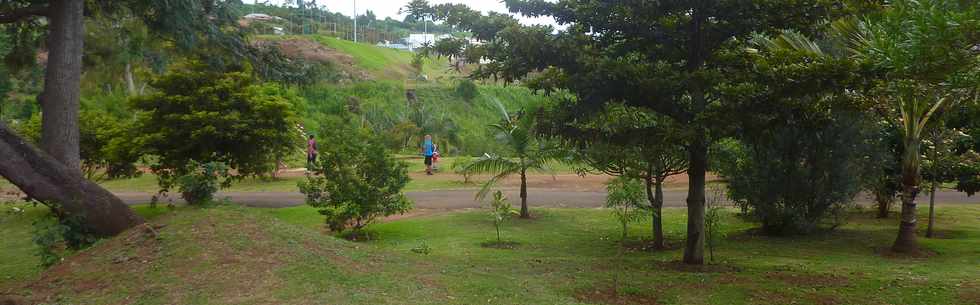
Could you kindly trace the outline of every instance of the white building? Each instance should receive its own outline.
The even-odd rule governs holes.
[[[435,34],[410,34],[408,38],[406,38],[406,43],[411,50],[421,47],[426,44],[433,45],[436,41],[453,36],[446,34],[436,36]]]

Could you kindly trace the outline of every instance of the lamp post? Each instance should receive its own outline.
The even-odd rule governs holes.
[[[358,38],[357,35],[357,15],[356,0],[353,0],[353,4],[354,12],[353,17],[354,21],[353,23],[354,27],[353,32],[353,40],[356,44]]]

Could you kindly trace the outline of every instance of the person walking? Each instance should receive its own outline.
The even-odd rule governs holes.
[[[426,175],[433,175],[432,168],[433,161],[433,157],[435,152],[435,147],[433,143],[431,135],[425,135],[424,140],[422,146],[422,154],[424,158],[424,162],[426,166]]]
[[[317,145],[313,135],[309,135],[309,138],[307,144],[307,169],[308,171],[316,165],[317,153]]]

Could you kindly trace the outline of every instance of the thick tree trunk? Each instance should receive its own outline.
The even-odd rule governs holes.
[[[530,218],[527,202],[527,191],[526,172],[522,170],[521,175],[521,186],[520,190],[521,204],[521,208],[520,217],[525,219]]]
[[[920,190],[920,180],[919,153],[920,143],[919,138],[914,138],[906,140],[905,147],[902,163],[902,192],[901,197],[902,203],[901,220],[898,235],[892,247],[893,251],[901,253],[914,253],[918,251],[918,244],[916,238],[916,227],[917,223],[915,199]]]
[[[652,216],[652,224],[653,247],[657,249],[665,249],[666,247],[662,226],[662,217],[663,195],[662,184],[664,179],[649,177],[646,178],[646,188],[648,200],[651,206]],[[653,188],[657,189],[654,192]]]
[[[689,178],[689,187],[687,201],[688,211],[686,244],[684,254],[684,263],[689,264],[704,264],[705,225],[704,221],[705,211],[705,180],[707,164],[707,151],[708,149],[703,132],[689,148],[689,154],[690,162],[688,174]]]
[[[927,230],[926,235],[927,238],[933,238],[933,232],[935,216],[934,208],[935,200],[935,195],[938,188],[938,182],[933,182],[931,185],[929,207],[929,218]]]
[[[124,79],[126,83],[127,87],[127,92],[129,96],[133,96],[138,95],[137,89],[135,83],[132,69],[132,65],[130,61],[127,61],[125,65],[124,75]]]
[[[41,147],[54,158],[67,166],[68,171],[80,172],[79,131],[79,103],[84,31],[83,26],[84,0],[57,0],[50,3],[48,44],[49,52],[43,91],[40,97],[42,112],[42,124]]]
[[[69,168],[49,155],[36,149],[14,133],[0,121],[0,156],[4,156],[0,163],[0,174],[32,198],[48,204],[55,204],[58,210],[68,216],[78,216],[83,218],[83,223],[90,232],[102,236],[111,236],[138,224],[143,223],[143,219],[137,215],[115,195],[97,185],[83,178],[77,168]]]

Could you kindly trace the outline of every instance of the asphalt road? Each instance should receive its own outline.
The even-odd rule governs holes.
[[[528,202],[531,207],[595,208],[603,206],[605,199],[606,192],[556,190],[550,189],[528,189]],[[450,210],[482,207],[484,205],[474,200],[476,190],[439,190],[435,191],[409,192],[405,194],[415,202],[415,207],[420,209],[443,210]],[[235,203],[253,207],[277,208],[303,205],[305,199],[302,193],[294,192],[228,192],[216,194],[216,198],[222,199],[226,198]],[[936,202],[943,204],[980,204],[980,196],[967,197],[964,193],[948,191],[941,191],[936,194]],[[687,194],[685,189],[670,189],[664,191],[665,207],[681,207],[686,206],[685,200]],[[128,204],[144,204],[150,201],[152,194],[146,193],[123,193],[115,193]],[[513,204],[519,204],[519,195],[516,189],[504,192]],[[866,204],[871,202],[867,196],[860,195],[857,199],[858,203]],[[924,196],[919,199],[920,204],[927,203],[928,197]],[[174,203],[182,203],[180,199],[175,199]],[[165,198],[162,202],[168,202]]]

